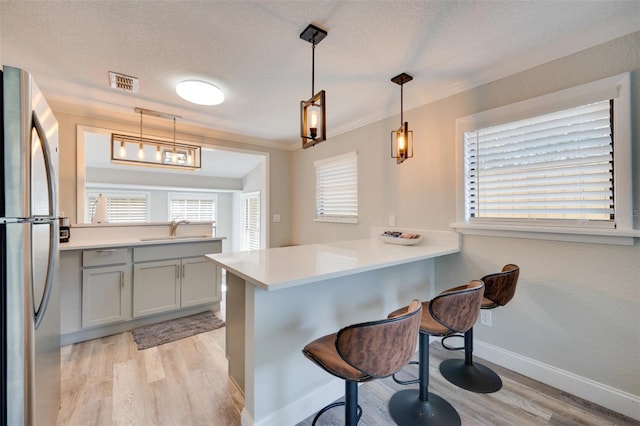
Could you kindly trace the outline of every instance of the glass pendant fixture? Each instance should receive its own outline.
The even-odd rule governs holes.
[[[326,122],[325,93],[324,89],[315,94],[315,46],[326,37],[327,32],[316,26],[311,24],[300,34],[300,38],[312,44],[312,96],[309,100],[301,101],[301,105],[300,109],[301,115],[300,123],[301,129],[300,135],[302,139],[302,148],[305,149],[326,140]]]
[[[400,128],[391,132],[391,157],[396,159],[398,165],[400,164],[409,158],[413,158],[413,131],[409,130],[408,123],[403,120],[403,85],[414,78],[406,73],[402,73],[392,78],[391,81],[401,86],[401,103]]]

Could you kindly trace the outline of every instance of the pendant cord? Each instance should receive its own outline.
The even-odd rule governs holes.
[[[403,85],[401,85],[401,128],[403,124],[404,123],[403,118]]]
[[[315,69],[315,38],[314,41],[312,45],[312,90],[311,97],[312,99],[315,95],[314,87],[315,79],[314,71]]]
[[[176,119],[174,115],[173,120],[173,137],[174,153],[176,149]]]
[[[143,118],[143,114],[141,110],[140,113],[140,140],[142,144],[142,128]]]

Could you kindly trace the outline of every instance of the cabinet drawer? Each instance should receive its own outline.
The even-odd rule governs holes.
[[[114,248],[110,249],[107,248],[103,249],[89,250],[83,251],[82,260],[82,266],[85,267],[109,265],[121,264],[130,262],[131,256],[131,252],[129,248]]]
[[[221,252],[221,241],[215,241],[198,242],[184,243],[176,243],[139,247],[134,247],[133,259],[134,263],[158,260],[201,256],[207,254]]]

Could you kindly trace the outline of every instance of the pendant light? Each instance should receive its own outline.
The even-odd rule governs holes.
[[[302,148],[304,149],[326,140],[326,123],[325,92],[323,89],[316,94],[314,85],[315,81],[315,46],[326,37],[327,32],[316,26],[311,24],[300,34],[300,38],[312,44],[312,97],[306,101],[301,101],[301,119],[300,123],[301,127]]]
[[[140,135],[136,136],[112,133],[111,138],[111,162],[118,164],[170,168],[188,170],[196,170],[201,168],[201,146],[176,141],[176,119],[181,117],[151,110],[136,107],[135,111],[140,114]],[[147,115],[173,120],[173,141],[168,141],[143,137],[142,129],[143,115]],[[133,156],[129,154],[136,152]]]
[[[391,157],[396,159],[398,165],[400,164],[409,158],[413,158],[413,131],[409,130],[407,121],[406,123],[403,118],[403,85],[414,78],[406,73],[402,73],[392,78],[391,81],[401,86],[401,103],[400,128],[391,132]]]

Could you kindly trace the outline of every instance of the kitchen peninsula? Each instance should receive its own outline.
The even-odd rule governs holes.
[[[301,350],[308,342],[353,323],[379,319],[415,298],[426,300],[434,293],[434,258],[460,251],[459,235],[455,232],[410,230],[423,236],[417,245],[406,246],[387,244],[377,239],[383,229],[374,229],[369,239],[285,247],[253,251],[206,255],[210,260],[227,271],[226,345],[230,378],[245,395],[245,405],[241,416],[243,425],[295,424],[344,394],[344,382],[317,368],[302,355]]]

